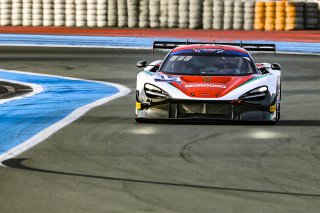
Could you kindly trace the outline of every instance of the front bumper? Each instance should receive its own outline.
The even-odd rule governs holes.
[[[230,121],[228,120],[261,121],[274,121],[276,117],[276,113],[274,109],[275,99],[274,97],[270,96],[268,100],[264,100],[259,103],[250,103],[248,102],[235,100],[231,101],[210,101],[186,100],[168,99],[164,101],[156,103],[143,103],[137,102],[136,107],[136,118],[155,119],[202,119],[223,120]]]

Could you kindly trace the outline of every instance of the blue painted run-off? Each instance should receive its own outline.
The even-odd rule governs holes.
[[[44,91],[33,96],[15,100],[0,105],[0,127],[1,131],[0,138],[0,154],[1,154],[24,142],[46,128],[63,119],[75,110],[83,106],[87,105],[103,98],[111,96],[119,92],[119,91],[116,87],[102,83],[73,79],[26,74],[0,70],[0,78],[10,80],[41,85]]]
[[[140,48],[151,48],[153,41],[158,40],[164,40],[169,41],[180,40],[182,39],[168,38],[152,38],[130,37],[116,37],[94,36],[71,36],[49,35],[28,35],[6,34],[0,34],[0,45],[15,45],[48,46],[46,45],[55,46],[71,46],[94,47],[112,47],[117,48],[117,47]],[[260,43],[275,43],[277,46],[277,50],[282,52],[315,53],[320,53],[320,43],[312,42],[291,42],[269,41],[253,41],[247,41],[245,42]]]

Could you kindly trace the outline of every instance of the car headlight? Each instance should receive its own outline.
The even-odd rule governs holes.
[[[158,87],[151,84],[146,83],[144,87],[145,92],[147,97],[151,98],[152,99],[164,99],[169,97],[168,93]]]
[[[260,87],[250,91],[249,93],[253,94],[254,93],[264,93],[269,89],[265,86],[261,87]]]
[[[267,86],[264,86],[257,88],[250,91],[242,96],[243,99],[260,99],[264,98],[267,94],[268,90]]]

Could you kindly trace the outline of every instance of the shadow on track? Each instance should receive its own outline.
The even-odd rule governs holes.
[[[320,126],[320,120],[281,120],[279,121],[275,124],[271,122],[265,121],[267,122],[259,121],[222,121],[202,120],[190,120],[186,119],[176,120],[162,119],[164,120],[154,120],[146,121],[145,123],[166,124],[170,124],[175,125],[173,124],[188,125],[237,125],[242,126],[240,125],[247,126],[245,125],[251,126],[255,126],[259,125],[263,126],[265,125],[286,126],[313,126],[317,127]]]
[[[256,122],[234,121],[223,121],[201,120],[194,120],[190,119],[172,120],[168,119],[154,120],[146,121],[145,123],[141,123],[135,122],[133,117],[120,117],[110,116],[106,117],[92,116],[88,116],[80,121],[83,123],[104,123],[108,122],[117,123],[134,123],[138,125],[148,125],[148,123],[153,124],[166,125],[164,124],[171,125],[226,125],[253,126],[260,125],[265,126],[263,125],[286,126],[307,126],[320,127],[320,120],[281,120],[275,124],[268,122]]]
[[[117,123],[134,123],[138,125],[148,125],[148,123],[153,124],[157,124],[161,125],[165,124],[170,125],[241,125],[239,126],[244,125],[253,126],[260,125],[289,126],[309,126],[320,127],[320,120],[281,120],[277,123],[275,124],[268,122],[256,122],[234,121],[223,121],[201,120],[190,120],[185,119],[179,120],[172,120],[166,119],[158,120],[150,120],[150,122],[145,122],[145,124],[141,123],[134,122],[134,118],[130,117],[114,117],[110,116],[106,117],[91,116],[87,116],[86,119],[81,120],[81,122],[86,123],[104,123],[108,122]]]
[[[282,126],[312,126],[319,127],[320,125],[320,120],[281,120],[275,125]]]
[[[245,189],[237,188],[233,188],[214,186],[197,185],[193,184],[176,183],[164,182],[145,180],[122,178],[103,176],[75,173],[58,171],[34,168],[26,166],[21,163],[28,158],[14,158],[3,161],[2,164],[8,167],[18,169],[29,171],[51,174],[80,177],[98,179],[114,181],[121,181],[134,183],[151,184],[168,186],[177,187],[182,187],[193,188],[226,191],[242,192],[253,193],[272,194],[279,195],[292,196],[296,196],[313,197],[320,198],[320,194],[301,193],[293,192],[269,191],[265,190]]]

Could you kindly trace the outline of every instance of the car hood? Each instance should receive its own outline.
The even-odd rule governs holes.
[[[183,76],[174,76],[174,78],[179,79],[169,83],[171,84],[185,94],[190,97],[199,98],[219,98],[224,96],[230,92],[237,88],[241,85],[254,78],[256,75],[238,76]]]

